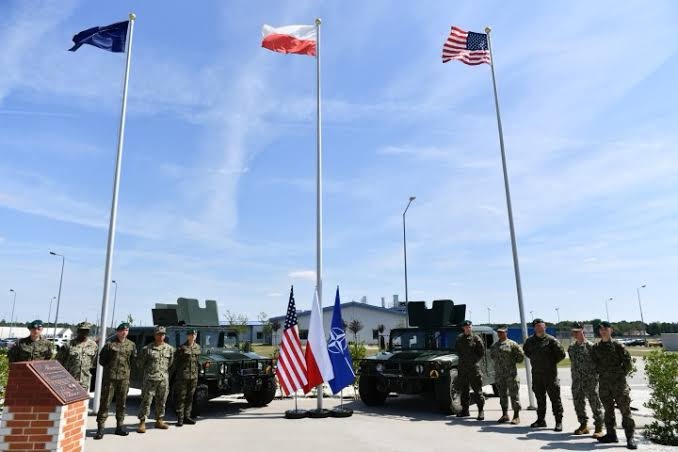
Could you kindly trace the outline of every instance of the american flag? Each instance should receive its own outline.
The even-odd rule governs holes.
[[[306,364],[300,341],[294,296],[292,286],[285,320],[283,336],[281,341],[277,366],[277,376],[281,387],[286,396],[291,394],[304,387],[307,382],[307,375]]]
[[[458,60],[468,65],[491,64],[490,54],[488,48],[487,34],[472,32],[467,32],[455,26],[452,26],[450,35],[444,44],[442,52],[442,58],[443,64],[452,60]]]

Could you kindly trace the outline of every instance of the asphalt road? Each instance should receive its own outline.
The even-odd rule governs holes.
[[[210,402],[208,410],[195,426],[174,427],[174,416],[166,415],[171,424],[170,430],[162,431],[151,428],[144,435],[133,432],[139,402],[138,397],[129,397],[127,422],[132,432],[128,437],[113,436],[114,418],[109,416],[107,434],[102,441],[92,440],[96,425],[94,417],[89,416],[86,444],[86,451],[200,450],[201,452],[222,450],[272,451],[372,452],[376,450],[409,452],[416,451],[448,451],[461,447],[466,451],[502,450],[502,452],[551,449],[582,450],[614,448],[625,451],[623,442],[616,445],[600,445],[591,437],[575,437],[570,434],[578,425],[573,407],[569,384],[569,369],[561,369],[562,396],[565,409],[564,432],[558,433],[551,431],[554,423],[552,415],[546,415],[549,428],[532,430],[528,426],[536,417],[535,411],[522,411],[522,425],[516,426],[495,424],[501,414],[498,397],[488,398],[486,405],[486,422],[440,415],[432,409],[433,402],[423,397],[410,396],[390,397],[383,407],[367,407],[358,400],[347,400],[344,405],[355,410],[353,417],[342,419],[314,419],[288,420],[283,417],[284,411],[293,407],[292,399],[274,400],[268,407],[252,408],[244,400],[233,397],[224,397]],[[640,409],[634,413],[637,424],[641,427],[651,420],[649,413],[640,404],[650,394],[642,382],[642,376],[637,375],[631,382],[634,402]],[[641,449],[654,451],[675,449],[655,445],[638,436]],[[316,408],[316,399],[299,398],[299,408]],[[340,402],[334,398],[325,398],[325,407],[333,407]],[[528,405],[526,388],[524,384],[521,389],[523,404]],[[623,430],[618,430],[620,438],[624,437]]]

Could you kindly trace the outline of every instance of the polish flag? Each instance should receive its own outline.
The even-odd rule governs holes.
[[[331,360],[328,351],[326,337],[324,331],[322,314],[318,298],[317,289],[314,294],[314,299],[312,307],[305,354],[307,374],[307,382],[303,389],[305,393],[310,392],[312,388],[323,383],[334,379],[334,374]]]
[[[275,52],[284,53],[300,54],[314,56],[316,55],[317,33],[315,25],[294,25],[279,27],[273,27],[269,25],[263,25],[262,30],[262,47],[263,47]]]

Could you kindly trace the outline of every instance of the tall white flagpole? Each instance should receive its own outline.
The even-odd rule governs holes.
[[[111,271],[115,234],[122,157],[126,116],[128,85],[132,46],[133,30],[136,17],[135,13],[129,13],[129,23],[126,40],[127,47],[126,52],[126,63],[124,75],[121,115],[119,130],[116,164],[114,179],[112,201],[108,237],[107,250],[100,321],[99,342],[98,347],[100,353],[105,343],[107,330],[105,326],[108,324],[107,313],[111,280]],[[101,392],[103,369],[101,365],[97,365],[96,379],[93,405],[93,411],[97,412],[99,408],[100,396]]]
[[[321,19],[317,17],[315,21],[316,29],[316,65],[317,79],[316,83],[317,93],[317,127],[316,125],[317,138],[317,216],[316,220],[317,224],[316,257],[316,288],[318,295],[318,300],[322,314],[322,214],[322,145],[321,122],[321,95],[320,50],[320,31]],[[317,409],[322,411],[323,397],[323,386],[321,382],[317,387]]]
[[[518,256],[510,193],[505,152],[503,133],[498,98],[495,75],[494,60],[492,53],[491,39],[490,37],[491,29],[489,26],[484,29],[487,35],[489,53],[496,112],[501,155],[508,215],[515,277],[517,293],[519,305],[519,311],[523,340],[524,342],[528,336],[524,308]],[[535,404],[534,395],[532,391],[532,381],[530,360],[526,358],[525,363],[529,400],[529,409],[535,409]]]

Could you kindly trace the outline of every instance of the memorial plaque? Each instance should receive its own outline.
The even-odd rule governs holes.
[[[58,361],[31,361],[29,364],[35,373],[55,395],[64,404],[69,404],[73,402],[89,399],[89,394],[70,374]]]

